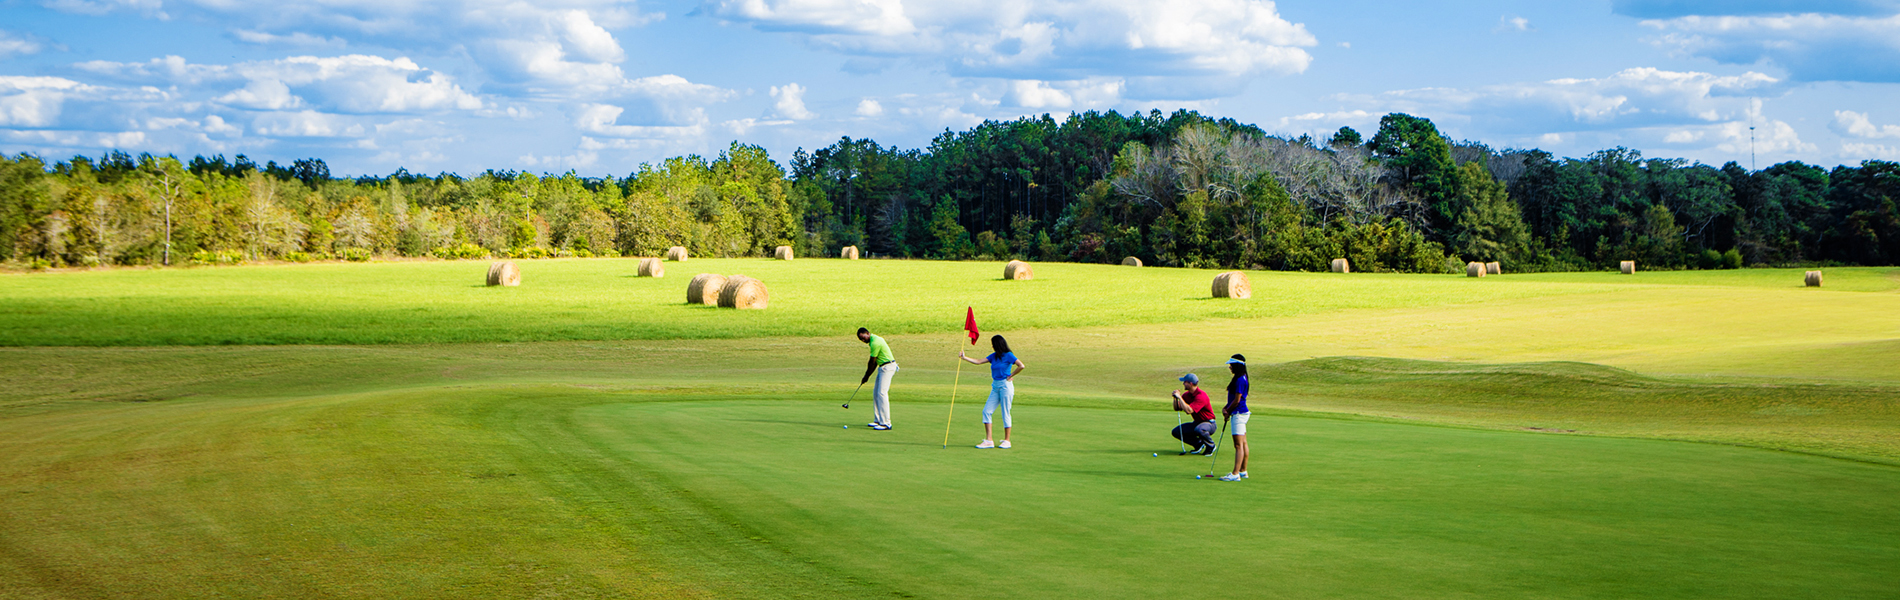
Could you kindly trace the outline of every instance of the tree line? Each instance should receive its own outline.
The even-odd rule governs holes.
[[[801,255],[834,256],[848,244],[875,255],[945,259],[981,258],[1116,262],[1129,255],[1163,266],[1321,270],[1341,256],[1363,271],[1444,272],[1470,261],[1496,261],[1515,271],[1589,270],[1633,259],[1653,268],[1706,268],[1819,263],[1890,265],[1900,261],[1900,164],[1880,160],[1829,169],[1792,161],[1751,172],[1731,161],[1720,168],[1679,159],[1647,159],[1634,149],[1614,148],[1577,158],[1449,140],[1426,118],[1388,114],[1370,138],[1346,127],[1323,139],[1269,135],[1258,127],[1190,112],[1089,112],[996,121],[938,135],[925,149],[901,149],[851,137],[812,151],[800,149],[782,166],[762,148],[735,142],[716,157],[684,156],[639,166],[625,177],[600,178],[492,170],[474,176],[413,174],[336,178],[320,158],[258,165],[246,157],[78,156],[50,164],[34,155],[0,156],[0,259],[15,266],[134,265],[399,256],[653,256],[676,244],[703,256],[764,256],[777,245],[793,245]]]

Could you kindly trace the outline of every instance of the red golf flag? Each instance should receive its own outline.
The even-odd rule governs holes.
[[[974,317],[973,307],[965,307],[968,311],[966,315],[966,321],[963,328],[968,332],[971,344],[975,345],[979,338],[980,334],[976,323]]]

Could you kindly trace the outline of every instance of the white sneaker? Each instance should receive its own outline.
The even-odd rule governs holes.
[[[992,440],[986,439],[974,447],[981,449],[985,449],[994,448],[995,446]]]
[[[1236,473],[1232,473],[1218,478],[1222,481],[1240,481],[1243,477]]]
[[[1245,471],[1241,471],[1239,474],[1240,478],[1245,479],[1249,478],[1249,474]]]
[[[1011,447],[1011,443],[1007,440],[1002,440],[997,446],[998,448],[1007,449]]]

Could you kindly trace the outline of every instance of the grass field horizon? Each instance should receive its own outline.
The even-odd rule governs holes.
[[[1204,300],[1213,271],[1048,264],[1029,282],[999,281],[1001,263],[692,260],[660,280],[631,278],[632,261],[526,261],[522,289],[480,288],[481,261],[0,275],[0,479],[0,598],[135,597],[1161,597],[1197,580],[1209,597],[1885,598],[1900,571],[1900,268],[1829,269],[1828,288],[1802,289],[1798,271],[1537,274],[1494,277],[1253,272],[1253,301]],[[1179,372],[1198,371],[1218,389],[1231,352],[1245,352],[1255,366],[1254,479],[1236,484],[1194,480],[1209,459],[1173,456],[1165,398]],[[986,372],[956,364],[963,306],[973,306],[985,332],[1006,334],[1030,367],[1019,380],[1016,449],[975,451]],[[869,399],[840,410],[863,366],[858,324],[888,333],[900,362],[892,432],[867,431]],[[682,306],[685,282],[700,271],[755,275],[774,285],[772,309],[735,311]],[[959,384],[950,447],[940,449],[953,381]]]

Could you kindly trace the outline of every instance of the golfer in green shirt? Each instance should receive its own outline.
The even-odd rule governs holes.
[[[889,430],[891,426],[889,410],[889,389],[892,377],[898,371],[898,366],[887,342],[882,338],[872,334],[865,328],[860,327],[856,333],[859,340],[869,345],[870,354],[861,384],[868,382],[875,372],[877,381],[873,388],[874,420],[867,425],[874,430]]]

